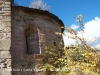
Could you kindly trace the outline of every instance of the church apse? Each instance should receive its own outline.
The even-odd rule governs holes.
[[[11,43],[13,44],[11,45],[12,51],[12,68],[16,69],[17,68],[21,69],[24,68],[36,68],[36,63],[37,65],[36,59],[40,59],[45,55],[45,46],[52,45],[54,45],[60,42],[62,38],[62,36],[55,35],[55,32],[63,32],[63,29],[61,29],[61,26],[63,26],[63,24],[57,17],[50,13],[49,12],[36,9],[29,8],[20,6],[12,6],[12,32],[11,30],[12,36]],[[19,74],[20,75],[24,74],[24,72],[13,72],[13,75]],[[34,73],[34,70],[31,72]],[[42,60],[38,61],[40,62]]]
[[[60,19],[58,17],[47,11],[40,10],[26,7],[20,6],[13,6],[14,0],[0,0],[1,7],[0,8],[0,26],[1,24],[0,31],[0,75],[34,75],[35,72],[34,69],[38,69],[41,65],[43,57],[45,54],[45,46],[54,45],[55,45],[61,41],[62,37],[62,36],[55,35],[55,32],[63,32],[64,29],[61,29],[61,26],[65,26],[64,25]],[[25,71],[21,69],[32,69],[32,71]],[[41,73],[40,75],[42,75]]]

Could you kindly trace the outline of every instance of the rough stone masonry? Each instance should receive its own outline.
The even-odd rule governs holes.
[[[11,1],[9,0],[0,0],[0,75],[11,75],[11,52],[10,54],[11,50]]]
[[[57,16],[56,16],[51,13],[47,11],[40,10],[26,7],[20,6],[13,6],[12,2],[14,1],[12,0],[0,0],[0,75],[37,75],[35,74],[39,75],[39,74],[39,73],[34,71],[37,69],[39,69],[39,66],[40,68],[42,61],[44,55],[45,57],[45,46],[54,45],[60,42],[62,38],[62,36],[55,35],[55,32],[63,32],[64,29],[60,27],[65,25],[63,23]],[[41,74],[40,75],[44,75],[45,74]],[[12,7],[11,5],[12,3]],[[28,71],[29,70],[31,71]]]

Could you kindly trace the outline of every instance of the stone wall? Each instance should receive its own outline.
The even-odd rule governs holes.
[[[0,0],[0,75],[11,75],[11,49],[10,51],[11,43],[11,1],[9,0]]]
[[[12,23],[13,21],[12,28],[12,47],[13,49],[17,49],[17,50],[13,50],[13,52],[14,52],[16,53],[12,53],[13,54],[17,53],[18,57],[20,54],[24,54],[26,53],[27,55],[27,46],[25,45],[29,45],[28,47],[30,51],[33,51],[32,54],[39,54],[39,53],[44,55],[44,46],[47,45],[54,45],[55,42],[56,44],[60,42],[62,38],[62,36],[55,35],[55,32],[61,32],[61,25],[57,22],[59,21],[55,22],[57,21],[51,16],[49,16],[40,12],[33,11],[33,12],[30,10],[31,11],[24,9],[26,7],[21,8],[17,7],[13,7],[13,15],[12,13],[13,17]],[[32,29],[28,36],[25,35],[25,29],[26,25],[29,26],[31,26]],[[42,12],[44,12],[43,10]],[[19,49],[19,52],[18,50]]]
[[[12,48],[12,67],[15,69],[20,68],[18,69],[27,68],[25,69],[30,68],[35,68],[36,64],[35,60],[37,59],[35,58],[33,58],[34,54],[38,54],[36,55],[42,54],[44,57],[45,53],[45,46],[52,45],[54,45],[55,42],[56,44],[60,42],[62,38],[62,36],[55,35],[55,32],[62,32],[61,27],[62,25],[63,27],[63,25],[57,17],[46,11],[45,11],[34,9],[18,6],[12,6],[12,13],[13,11],[12,16],[12,46],[11,44]],[[18,75],[23,75],[21,74],[25,72],[13,72],[13,75],[20,74]],[[29,59],[25,60],[25,58],[28,58],[29,56]],[[33,70],[32,72],[34,72]]]
[[[36,65],[38,65],[40,66],[42,62],[42,58],[45,54],[45,46],[48,45],[54,45],[56,42],[56,44],[60,42],[62,38],[62,36],[59,36],[55,35],[55,32],[62,32],[61,27],[63,24],[57,17],[50,13],[49,12],[40,10],[34,9],[18,6],[12,6],[12,10],[11,7],[11,2],[12,4],[13,0],[0,0],[0,75],[33,75],[37,73],[34,70],[35,68],[38,69],[40,68]],[[25,69],[25,70],[29,69],[31,70],[32,68],[32,71],[24,71],[21,69]],[[40,75],[44,75],[42,74],[40,73]]]

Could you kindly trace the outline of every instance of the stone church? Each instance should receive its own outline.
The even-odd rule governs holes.
[[[45,54],[45,46],[48,45],[53,45],[56,43],[60,42],[62,38],[62,36],[55,35],[55,32],[62,32],[63,34],[64,29],[60,27],[65,25],[63,23],[57,16],[56,16],[50,12],[37,9],[30,8],[21,6],[14,6],[14,1],[12,0],[0,0],[0,75],[39,75],[34,72],[34,68],[35,69],[39,67],[36,65],[38,62],[42,62],[42,59]],[[31,70],[33,71],[28,71]],[[41,73],[40,75],[42,75]]]

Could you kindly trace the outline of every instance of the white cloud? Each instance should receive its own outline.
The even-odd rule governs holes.
[[[99,44],[95,46],[97,47],[96,48],[100,50],[100,44]]]
[[[86,22],[84,27],[85,27],[84,31],[86,32],[84,34],[83,32],[83,36],[86,38],[88,39],[86,40],[90,40],[94,38],[95,37],[100,37],[100,18],[98,17],[94,17],[96,18],[88,22]],[[68,37],[64,37],[63,36],[65,45],[71,44],[75,44],[75,41],[72,39],[66,38]],[[94,44],[94,46],[99,45],[100,45],[100,39],[98,39]],[[73,24],[72,23],[71,28],[77,29],[79,27],[77,25]],[[81,36],[81,34],[82,33],[78,32],[78,35]],[[65,34],[68,34],[66,31]]]
[[[84,36],[88,38],[89,39],[93,37],[100,37],[100,18],[96,17],[95,18],[95,19],[86,23],[85,24],[85,31]]]
[[[68,36],[65,36],[63,37],[65,45],[74,44],[75,44],[75,40],[72,39],[67,37]],[[69,35],[66,31],[65,34]]]
[[[72,29],[76,29],[80,26],[73,24],[72,24],[71,27]]]

